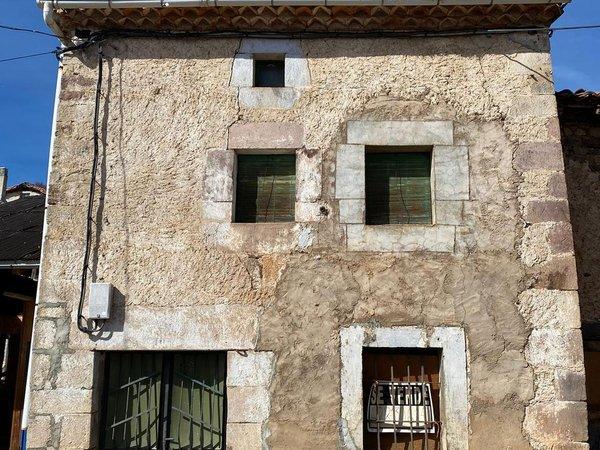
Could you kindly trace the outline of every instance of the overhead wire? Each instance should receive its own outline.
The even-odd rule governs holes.
[[[11,31],[26,32],[52,37],[59,38],[59,36],[55,35],[55,34],[39,30],[33,29],[23,28],[14,26],[2,25],[0,23],[0,29],[3,29]]]
[[[540,32],[545,31],[551,34],[558,31],[570,31],[596,29],[600,29],[600,24],[557,27],[540,27],[501,29],[441,31],[406,32],[384,31],[352,32],[313,32],[309,31],[299,32],[211,32],[175,31],[113,30],[91,33],[82,43],[49,51],[0,59],[0,63],[8,62],[54,54],[57,58],[66,53],[83,49],[112,37],[201,37],[212,38],[235,37],[290,38],[316,39],[330,37],[379,37],[383,38],[442,37],[500,34],[507,34],[517,32]],[[58,38],[59,36],[38,30],[15,27],[0,24],[0,29],[22,32],[28,32]]]

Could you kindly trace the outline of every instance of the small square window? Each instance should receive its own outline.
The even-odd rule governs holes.
[[[295,218],[296,158],[294,154],[272,154],[250,155],[242,154],[237,157],[236,193],[235,204],[235,222],[247,223],[270,222],[293,222]]]
[[[432,224],[431,173],[431,151],[400,151],[396,149],[385,149],[377,148],[368,148],[365,157],[366,225],[393,224]]]
[[[285,87],[285,62],[284,55],[254,55],[254,87]]]

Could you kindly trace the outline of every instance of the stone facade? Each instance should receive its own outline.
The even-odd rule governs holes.
[[[111,282],[116,288],[112,317],[100,335],[89,336],[78,331],[75,320],[79,290],[92,150],[92,124],[96,76],[95,49],[65,57],[49,188],[48,222],[34,347],[29,448],[96,448],[100,404],[101,350],[228,350],[228,449],[312,449],[363,448],[345,429],[342,416],[342,331],[356,326],[368,333],[386,329],[457,330],[465,348],[463,364],[447,374],[466,377],[467,414],[458,428],[459,440],[446,442],[446,448],[486,448],[543,449],[586,448],[587,430],[582,396],[583,364],[575,262],[569,238],[570,221],[546,35],[522,33],[509,35],[395,39],[328,39],[299,41],[299,57],[307,64],[310,84],[298,88],[293,103],[264,105],[243,99],[241,88],[230,81],[243,38],[113,39],[104,44],[105,64],[101,110],[101,146],[91,263],[93,281]],[[396,140],[418,138],[420,124],[428,124],[443,157],[437,176],[456,181],[438,192],[432,227],[385,226],[380,229],[364,226],[360,171],[361,139],[381,139],[389,129]],[[296,223],[246,224],[231,222],[234,154],[248,148],[297,153]],[[354,162],[342,156],[354,152]]]

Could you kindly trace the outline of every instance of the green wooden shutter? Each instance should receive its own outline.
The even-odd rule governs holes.
[[[224,353],[177,353],[174,357],[171,405],[170,435],[172,439],[170,449],[219,449],[224,448],[224,440],[225,374],[226,359]]]
[[[160,353],[127,352],[107,353],[107,380],[105,396],[105,432],[100,435],[104,437],[104,449],[154,448],[158,445],[160,400],[162,377],[162,357]]]
[[[238,155],[235,217],[235,221],[248,223],[261,222],[293,222],[295,218],[295,154],[270,154],[268,155]]]
[[[371,225],[384,224],[432,224],[431,185],[431,152],[368,153],[365,154],[366,223]]]

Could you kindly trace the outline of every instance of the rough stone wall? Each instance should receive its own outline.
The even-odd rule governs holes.
[[[92,253],[93,280],[111,282],[118,289],[114,315],[101,336],[90,338],[77,330],[74,321],[79,289],[92,143],[92,123],[96,70],[94,52],[65,58],[49,194],[50,204],[34,350],[29,448],[93,448],[98,402],[93,349],[200,349],[227,348],[274,352],[275,367],[270,386],[270,411],[266,430],[260,430],[271,449],[334,449],[340,446],[340,328],[355,323],[381,325],[458,326],[466,329],[470,388],[470,448],[586,449],[585,405],[582,401],[583,369],[575,264],[568,238],[570,228],[556,108],[546,36],[515,34],[506,36],[421,39],[342,39],[301,41],[312,79],[290,110],[241,108],[235,88],[229,87],[233,57],[240,43],[237,39],[154,40],[146,39],[109,41],[103,48],[107,58],[102,101],[100,179]],[[339,206],[335,196],[335,156],[349,120],[453,120],[457,139],[469,148],[470,190],[452,252],[348,252],[345,246],[345,228],[338,223]],[[233,224],[219,228],[203,222],[202,201],[208,152],[225,148],[231,125],[252,122],[301,123],[307,152],[321,156],[322,188],[319,201],[330,211],[309,224],[311,239],[298,246],[297,226]],[[233,243],[219,236],[224,228],[235,231]]]

